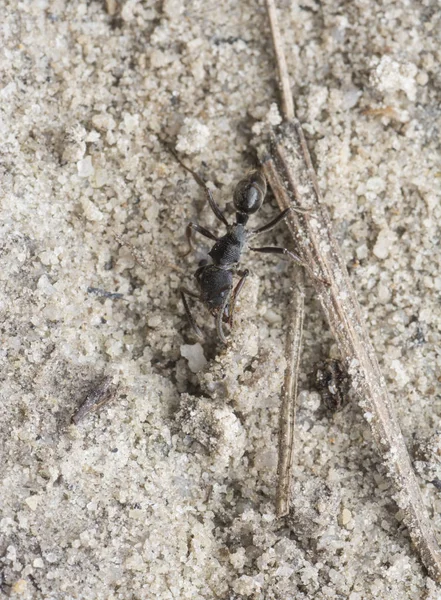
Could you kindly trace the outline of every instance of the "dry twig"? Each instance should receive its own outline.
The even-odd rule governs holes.
[[[294,454],[296,406],[298,383],[298,374],[302,348],[302,340],[304,316],[304,300],[305,294],[303,272],[293,266],[292,273],[294,295],[291,300],[285,349],[286,366],[279,421],[279,437],[276,498],[276,513],[279,518],[289,514]],[[290,88],[289,76],[282,44],[282,40],[277,19],[275,4],[270,0],[267,4],[267,9],[274,46],[277,59],[281,96],[282,113],[285,121],[291,121],[295,116],[293,99]]]
[[[278,517],[288,515],[290,507],[290,498],[294,451],[296,416],[296,405],[298,385],[298,374],[301,355],[304,314],[304,291],[303,272],[296,267],[294,271],[293,281],[296,288],[289,307],[289,317],[285,353],[287,363],[285,373],[279,422],[279,434],[278,473],[276,497],[276,512]]]
[[[118,386],[113,384],[113,379],[109,376],[103,376],[94,383],[93,387],[86,396],[80,407],[71,418],[72,422],[77,425],[81,422],[88,413],[97,411],[103,406],[112,400],[117,392]]]
[[[402,434],[377,361],[373,347],[368,337],[357,299],[348,275],[340,247],[334,237],[328,213],[323,204],[317,180],[301,125],[296,119],[286,121],[272,132],[271,147],[261,153],[262,167],[282,210],[294,205],[312,211],[308,217],[291,210],[287,221],[298,252],[304,262],[312,267],[318,276],[329,282],[329,286],[317,279],[312,280],[347,369],[352,377],[352,385],[358,396],[360,406],[370,426],[381,456],[396,489],[395,499],[402,510],[413,541],[432,578],[441,581],[441,554],[432,526],[427,514]],[[274,43],[280,73],[286,72],[281,39],[276,39]],[[269,18],[275,22],[276,18],[274,0],[267,0]],[[273,35],[279,29],[272,24]]]

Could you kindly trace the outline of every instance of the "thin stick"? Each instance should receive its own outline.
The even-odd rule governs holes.
[[[402,511],[412,539],[431,577],[441,582],[441,555],[431,522],[428,517],[402,434],[377,361],[373,347],[368,337],[358,301],[348,275],[341,250],[334,236],[328,213],[323,204],[317,180],[301,125],[297,120],[287,121],[272,132],[271,147],[260,154],[264,172],[282,210],[294,205],[311,210],[311,215],[307,218],[294,211],[287,216],[287,222],[299,254],[329,286],[317,279],[312,280],[347,369],[352,378],[352,386],[359,397],[359,404],[370,427],[382,459],[395,486],[395,498]]]
[[[299,365],[301,356],[304,313],[304,275],[302,270],[296,267],[294,268],[296,285],[294,293],[289,306],[289,316],[285,352],[287,362],[279,421],[279,438],[278,475],[276,497],[276,513],[279,518],[289,513],[295,437],[298,378]]]
[[[112,400],[117,392],[118,386],[113,384],[112,377],[108,376],[104,376],[97,381],[96,381],[93,387],[86,396],[80,407],[71,418],[72,422],[77,425],[81,422],[88,413],[97,411],[103,406]]]
[[[282,112],[283,116],[286,121],[291,121],[295,116],[294,104],[290,86],[289,75],[282,43],[282,39],[278,22],[275,4],[274,0],[266,0],[267,10],[271,31],[279,76],[279,82],[282,99]]]
[[[293,276],[295,295],[290,304],[289,321],[285,349],[286,364],[285,378],[279,420],[279,438],[277,480],[276,501],[276,513],[279,518],[289,513],[294,454],[294,450],[298,380],[298,373],[302,349],[302,340],[304,316],[304,280],[303,273],[297,268],[293,268]],[[266,0],[267,10],[272,36],[278,69],[281,97],[282,113],[285,121],[291,121],[295,115],[294,103],[291,91],[289,77],[274,0]]]

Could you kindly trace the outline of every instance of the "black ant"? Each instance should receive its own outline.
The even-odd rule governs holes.
[[[215,200],[212,193],[198,174],[184,164],[172,149],[168,148],[181,166],[193,176],[195,180],[204,190],[210,207],[215,215],[227,227],[227,233],[220,237],[196,223],[190,222],[185,230],[190,249],[186,256],[193,248],[191,241],[192,231],[196,232],[216,242],[208,254],[213,261],[203,260],[194,275],[201,290],[198,294],[181,285],[180,292],[190,325],[199,339],[203,339],[202,333],[190,311],[186,296],[202,301],[215,316],[217,333],[222,342],[227,343],[222,324],[225,319],[232,326],[235,303],[249,273],[248,269],[240,271],[238,267],[244,250],[250,240],[260,234],[270,231],[293,210],[303,213],[309,212],[302,209],[288,208],[267,224],[255,229],[246,229],[249,217],[261,208],[267,191],[266,179],[260,169],[253,170],[237,184],[233,197],[236,214],[235,223],[230,225]],[[318,279],[298,256],[286,248],[274,247],[249,247],[251,251],[287,256],[308,270],[312,276]],[[236,272],[241,278],[234,288],[233,276]]]

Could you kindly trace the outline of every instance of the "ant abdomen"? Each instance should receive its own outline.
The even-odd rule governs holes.
[[[199,268],[196,272],[195,276],[202,291],[201,300],[211,309],[218,309],[224,304],[225,298],[230,293],[233,286],[233,275],[231,270],[226,270],[214,265],[208,265]]]

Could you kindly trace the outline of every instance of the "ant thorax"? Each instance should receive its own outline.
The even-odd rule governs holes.
[[[212,259],[214,264],[221,266],[239,263],[247,237],[244,225],[240,224],[234,224],[228,228],[228,232],[218,240],[208,254]]]

